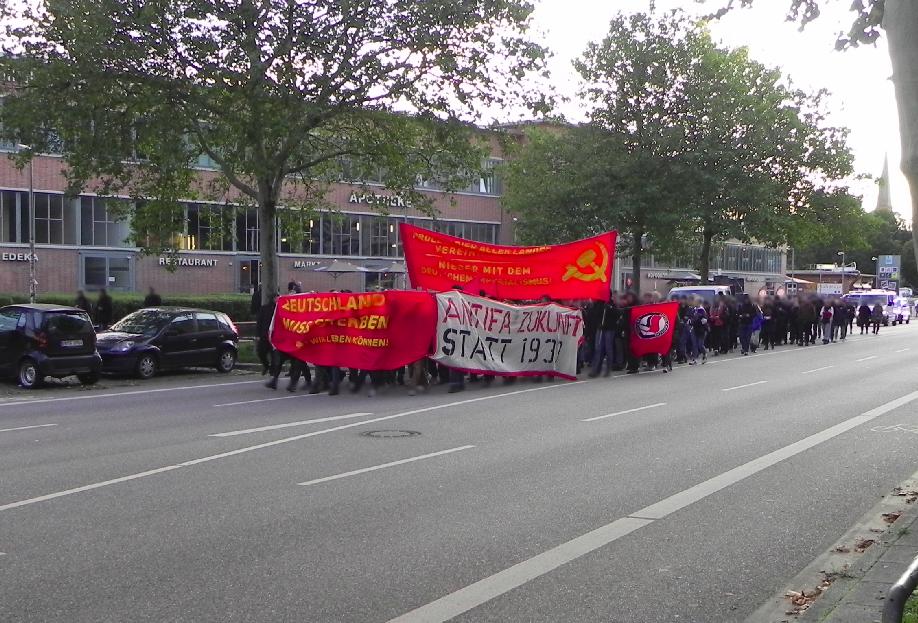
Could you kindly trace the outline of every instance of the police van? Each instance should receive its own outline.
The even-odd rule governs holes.
[[[876,304],[882,304],[884,311],[884,317],[883,322],[884,326],[891,323],[895,324],[898,314],[895,305],[895,301],[897,297],[896,292],[888,290],[872,289],[866,289],[850,292],[841,298],[848,304],[854,306],[856,310],[865,304],[869,306],[872,312]]]

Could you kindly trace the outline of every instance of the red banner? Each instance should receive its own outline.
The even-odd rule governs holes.
[[[280,351],[315,365],[345,367],[366,370],[392,370],[416,361],[430,354],[437,321],[436,299],[428,293],[409,291],[388,291],[359,294],[333,293],[287,295],[278,298],[271,329],[271,343]]]
[[[630,309],[630,347],[633,356],[638,357],[653,354],[668,354],[671,349],[679,302],[668,302],[656,304],[635,306]]]
[[[411,286],[441,292],[460,286],[466,293],[508,300],[537,300],[545,296],[558,300],[591,299],[605,301],[609,299],[616,238],[616,231],[562,245],[530,247],[505,246],[474,242],[402,223],[400,229]]]

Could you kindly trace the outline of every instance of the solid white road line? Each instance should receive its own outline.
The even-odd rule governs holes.
[[[664,406],[668,403],[657,403],[640,407],[617,412],[609,414],[586,419],[580,420],[583,422],[591,422],[605,419],[625,414],[641,411],[658,407]]]
[[[489,400],[540,391],[566,388],[586,382],[576,381],[561,385],[551,385],[508,392],[420,408],[349,424],[341,425],[242,448],[235,450],[188,461],[110,480],[61,491],[0,506],[0,511],[13,509],[73,494],[158,474],[207,462],[292,442],[303,439],[378,422]]]
[[[0,429],[0,433],[5,432],[17,431],[31,429],[48,427],[57,426],[56,422],[55,424],[51,424],[37,425],[17,427],[14,428]]]
[[[400,465],[449,454],[460,451],[470,449],[475,447],[473,444],[463,446],[391,462],[370,467],[351,471],[335,475],[298,483],[301,486],[309,486],[352,476]]]
[[[758,381],[738,386],[727,388],[722,389],[723,392],[728,392],[740,389],[754,386],[764,384],[768,382],[767,380]]]
[[[621,538],[782,461],[792,457],[911,402],[918,400],[918,390],[855,417],[744,464],[638,511],[571,540],[391,620],[388,623],[443,623],[562,566]]]
[[[870,360],[878,358],[877,357],[877,355],[873,355],[854,360],[857,362],[862,362]]]
[[[897,353],[901,353],[906,352],[910,350],[910,348],[905,348],[894,351]]]
[[[809,374],[829,369],[836,367],[833,365],[829,365],[831,366],[826,366],[818,368],[805,371],[800,374]]]
[[[303,398],[311,398],[316,396],[318,394],[295,394],[295,395],[249,400],[213,405],[213,408],[245,405],[283,400]]]
[[[233,431],[207,435],[211,437],[228,437],[274,430],[303,425],[363,417],[372,415],[372,413],[354,413],[343,415],[326,417],[302,421],[290,422],[281,424],[264,426],[256,428]]]
[[[23,400],[11,402],[0,402],[0,407],[23,406],[56,402],[82,400],[87,400],[99,398],[114,398],[126,396],[140,395],[176,391],[242,385],[246,384],[261,383],[262,381],[257,380],[255,381],[247,381],[223,383],[195,385],[132,391],[107,394],[95,394],[89,393],[76,396],[29,400]]]

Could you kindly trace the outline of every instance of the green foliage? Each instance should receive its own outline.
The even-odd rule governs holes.
[[[853,0],[850,5],[850,10],[856,14],[848,32],[839,35],[836,45],[839,49],[856,46],[862,44],[874,44],[879,37],[885,10],[886,0]],[[788,21],[797,22],[803,26],[816,19],[821,15],[821,5],[824,0],[789,0],[789,7],[787,17]],[[712,17],[721,17],[737,5],[746,6],[753,4],[755,0],[728,0]]]
[[[918,592],[912,594],[912,596],[906,603],[903,620],[902,623],[918,623]]]
[[[851,173],[853,158],[845,143],[846,131],[828,125],[822,111],[824,93],[812,95],[783,86],[781,74],[749,59],[746,51],[716,47],[705,29],[678,11],[664,14],[617,15],[603,41],[591,44],[576,66],[587,84],[582,96],[591,105],[589,126],[574,128],[562,126],[530,134],[508,167],[506,206],[522,218],[521,232],[528,241],[542,242],[591,234],[601,229],[618,228],[622,233],[623,250],[632,253],[633,271],[639,270],[640,255],[650,246],[658,256],[695,253],[702,278],[707,278],[710,254],[717,243],[733,239],[778,245],[787,241],[790,232],[800,227],[814,236],[823,234],[823,224],[805,225],[822,217],[816,199],[848,197],[844,191],[818,188]]]
[[[250,311],[251,295],[223,294],[221,295],[170,295],[162,297],[164,305],[198,308],[223,312],[235,321],[249,321],[254,320]],[[113,300],[113,317],[119,319],[132,312],[143,307],[143,300],[145,295],[134,293],[117,293],[109,293]],[[39,295],[37,302],[64,305],[73,305],[76,297],[72,294],[50,293]],[[0,306],[16,303],[28,303],[28,295],[15,294],[0,294]],[[90,301],[95,302],[90,294]]]
[[[519,84],[543,68],[544,49],[526,38],[532,5],[525,0],[324,0],[306,3],[287,0],[71,0],[67,2],[1,3],[0,37],[13,43],[10,56],[0,57],[0,75],[12,77],[14,87],[6,99],[0,121],[10,139],[30,145],[33,151],[63,151],[71,188],[125,196],[142,203],[135,213],[133,242],[156,253],[175,251],[175,234],[183,226],[177,212],[178,200],[203,198],[248,204],[259,209],[263,282],[277,283],[274,222],[280,206],[310,210],[322,204],[327,183],[344,177],[360,182],[371,163],[391,189],[410,191],[419,176],[437,179],[449,190],[460,187],[480,170],[486,140],[479,140],[466,121],[480,119],[479,111],[517,104],[544,111],[547,98]],[[203,153],[218,165],[220,175],[201,183],[191,167]]]

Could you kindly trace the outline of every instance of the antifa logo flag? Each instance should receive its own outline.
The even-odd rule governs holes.
[[[664,355],[670,352],[672,344],[678,306],[677,302],[662,303],[636,306],[630,309],[630,346],[633,356],[638,357],[654,354]]]

